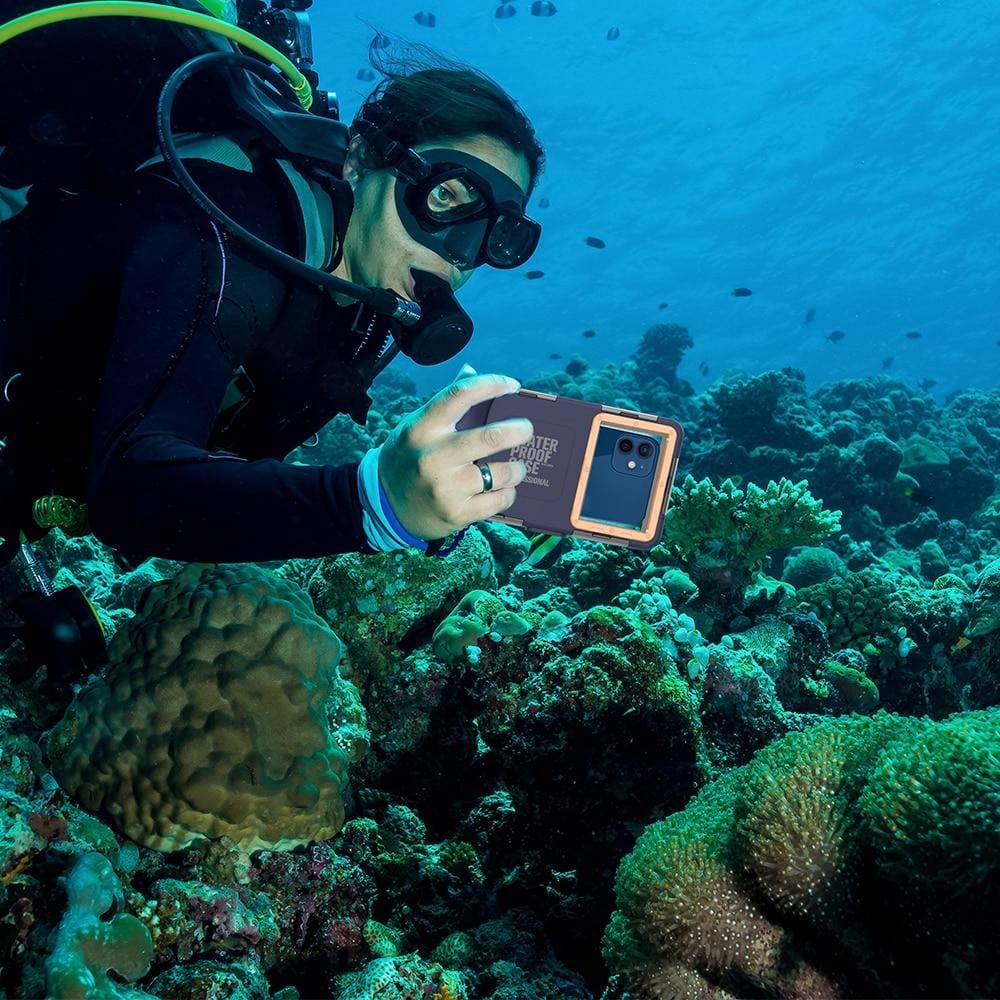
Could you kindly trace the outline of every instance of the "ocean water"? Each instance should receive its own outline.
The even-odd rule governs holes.
[[[994,138],[1000,125],[999,28],[986,3],[939,4],[721,3],[705,6],[565,2],[552,17],[531,17],[529,3],[515,4],[517,16],[497,20],[492,3],[437,3],[434,29],[415,23],[413,6],[391,0],[375,7],[316,11],[318,63],[341,96],[345,119],[357,109],[368,86],[351,78],[365,64],[370,25],[430,45],[486,71],[513,94],[531,118],[550,157],[532,206],[545,234],[530,267],[545,271],[545,279],[526,283],[522,272],[477,275],[464,298],[480,333],[462,358],[481,370],[527,375],[547,366],[548,354],[581,351],[593,363],[614,362],[628,354],[648,324],[666,320],[688,326],[696,342],[681,373],[700,389],[733,368],[753,373],[790,364],[804,370],[812,387],[832,379],[877,376],[886,357],[894,357],[892,373],[912,383],[934,378],[937,398],[959,388],[995,389],[1000,378],[1000,314],[995,293],[998,150]],[[440,385],[440,374],[418,372],[422,391]],[[606,251],[584,243],[590,234],[606,241]],[[729,295],[739,285],[753,289],[750,299]],[[824,337],[838,328],[847,336],[835,344]],[[579,339],[586,328],[599,334],[590,342]]]
[[[374,33],[426,45],[490,74],[522,104],[546,149],[547,166],[527,211],[545,227],[536,256],[520,270],[478,272],[460,297],[477,330],[463,353],[434,368],[397,358],[376,382],[365,428],[340,415],[285,461],[313,465],[355,462],[467,364],[538,390],[671,418],[685,435],[661,540],[650,550],[542,535],[491,519],[477,522],[442,560],[408,550],[234,564],[128,561],[88,533],[53,530],[34,545],[41,564],[80,621],[101,620],[109,660],[55,659],[36,631],[0,640],[0,996],[289,1000],[677,1000],[994,997],[1000,993],[1000,317],[997,304],[1000,26],[986,3],[636,4],[387,0],[375,6],[334,2],[311,9],[318,71],[349,120],[370,90],[366,51]],[[5,627],[33,613],[10,570],[0,579]],[[73,628],[52,633],[75,650]],[[258,530],[280,539],[281,519]]]

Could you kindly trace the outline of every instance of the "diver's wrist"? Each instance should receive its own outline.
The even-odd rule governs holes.
[[[383,487],[378,471],[381,446],[368,450],[358,467],[358,484],[359,494],[364,512],[363,519],[365,533],[370,545],[378,551],[389,551],[405,548],[417,548],[423,551],[427,549],[428,542],[413,535],[404,528],[393,510]]]

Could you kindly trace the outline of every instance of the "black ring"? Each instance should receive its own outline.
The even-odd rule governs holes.
[[[479,467],[484,483],[483,492],[489,492],[493,487],[493,479],[491,471],[488,464],[484,463]]]

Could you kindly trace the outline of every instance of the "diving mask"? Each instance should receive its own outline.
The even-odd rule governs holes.
[[[417,152],[410,149],[391,167],[397,174],[395,197],[397,210],[408,234],[417,242],[433,251],[460,270],[470,270],[485,263],[500,269],[514,268],[526,262],[537,247],[541,232],[541,226],[524,214],[525,193],[511,178],[484,160],[455,149],[437,148]]]

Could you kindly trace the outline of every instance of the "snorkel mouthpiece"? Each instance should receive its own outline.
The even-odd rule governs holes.
[[[401,328],[396,335],[403,353],[419,364],[425,366],[435,365],[454,357],[469,343],[473,332],[473,322],[456,300],[449,283],[437,275],[414,269],[414,291],[420,307],[420,320],[415,325]]]

